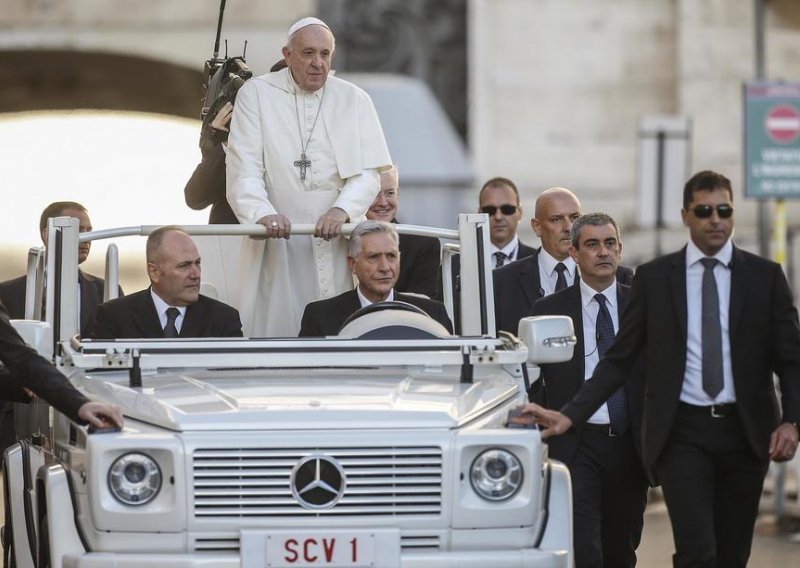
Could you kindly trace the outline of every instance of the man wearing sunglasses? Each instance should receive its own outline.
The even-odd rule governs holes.
[[[517,188],[511,180],[503,177],[496,177],[487,181],[483,186],[479,194],[479,212],[488,214],[490,223],[490,230],[492,266],[498,268],[513,261],[530,256],[534,253],[535,249],[520,242],[517,233],[517,228],[522,216],[522,209]]]
[[[562,433],[583,422],[627,380],[638,359],[644,364],[642,447],[645,466],[660,480],[672,525],[676,551],[673,565],[744,567],[749,557],[763,481],[770,461],[792,460],[797,449],[800,414],[800,328],[790,289],[780,265],[737,248],[730,240],[734,224],[731,183],[725,176],[705,170],[690,178],[684,189],[682,218],[689,231],[689,243],[682,249],[639,267],[616,339],[583,387],[559,412],[528,404],[521,413],[546,426],[543,437]],[[781,406],[777,402],[772,373],[779,377]]]

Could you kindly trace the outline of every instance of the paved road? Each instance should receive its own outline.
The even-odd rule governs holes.
[[[749,566],[753,568],[794,567],[800,566],[800,534],[780,530],[770,514],[762,514],[758,521]],[[659,501],[650,504],[646,512],[642,542],[637,552],[639,566],[646,568],[672,568],[671,557],[674,551],[669,520],[664,503]],[[800,532],[800,523],[794,529]]]

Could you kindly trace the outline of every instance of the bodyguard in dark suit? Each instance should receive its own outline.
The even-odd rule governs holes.
[[[526,245],[519,240],[517,230],[523,211],[517,187],[509,178],[495,177],[487,181],[483,186],[479,194],[479,212],[488,214],[490,223],[490,252],[492,256],[492,264],[495,269],[511,262],[527,257],[534,253],[534,248]]]
[[[549,455],[567,465],[571,473],[573,493],[573,527],[575,558],[577,568],[596,566],[623,567],[636,565],[635,551],[640,541],[648,484],[633,440],[641,423],[641,395],[632,381],[617,392],[590,417],[586,424],[549,440]],[[622,248],[616,223],[607,214],[595,213],[582,216],[573,224],[570,254],[580,269],[581,279],[576,284],[539,300],[534,306],[532,315],[568,315],[573,320],[577,340],[572,359],[562,363],[542,365],[540,379],[534,385],[534,400],[548,408],[559,409],[570,401],[591,374],[600,358],[613,340],[630,288],[615,280]]]
[[[572,224],[581,214],[580,203],[574,193],[567,189],[555,187],[547,189],[538,196],[531,225],[543,245],[531,255],[493,271],[496,330],[517,334],[519,320],[531,314],[535,302],[541,298],[575,283],[577,279],[576,265],[569,254]],[[634,273],[630,268],[619,266],[617,280],[624,284],[630,284]]]
[[[2,403],[0,434],[0,451],[14,443],[18,438],[25,438],[46,424],[48,414],[45,410],[33,413],[27,404]],[[105,283],[103,279],[78,270],[79,292],[79,322],[81,335],[86,336],[97,305],[103,301]],[[49,204],[42,212],[39,221],[40,234],[45,247],[48,241],[47,223],[50,218],[62,216],[73,217],[79,219],[79,232],[88,232],[93,229],[87,210],[82,204],[71,201],[60,201]],[[0,300],[5,306],[11,319],[25,319],[27,274],[17,278],[0,283]],[[90,251],[91,241],[79,244],[78,257],[79,264],[85,262]],[[34,319],[40,319],[41,314],[33,314]],[[37,425],[37,416],[41,423]]]
[[[103,279],[79,270],[78,274],[80,297],[80,330],[82,335],[86,335],[96,307],[103,301],[105,283]],[[79,218],[79,232],[87,232],[93,230],[86,208],[78,202],[63,201],[52,203],[45,208],[41,215],[39,224],[41,237],[45,245],[47,244],[47,223],[50,217],[65,216]],[[25,319],[25,309],[27,276],[23,276],[0,283],[0,299],[5,305],[11,319]],[[79,264],[86,260],[90,251],[91,241],[79,244]]]
[[[399,275],[394,289],[400,292],[419,293],[432,298],[437,294],[441,253],[440,241],[436,238],[427,236],[403,234],[399,236],[399,249],[402,261]],[[399,200],[399,172],[394,165],[390,170],[380,173],[380,191],[366,213],[367,219],[372,220],[395,223]]]
[[[348,265],[358,281],[356,289],[329,299],[312,302],[306,306],[301,323],[300,336],[317,336],[336,335],[347,318],[357,310],[373,303],[388,301],[404,301],[419,307],[444,326],[448,331],[452,332],[452,325],[441,302],[414,295],[397,293],[394,287],[400,268],[401,257],[399,253],[397,232],[391,224],[381,221],[368,220],[358,224],[351,233],[349,242]]]
[[[672,524],[676,550],[674,566],[745,566],[748,560],[763,481],[770,460],[783,461],[794,457],[798,440],[797,422],[800,418],[800,327],[788,284],[780,265],[738,249],[730,240],[733,227],[732,189],[728,178],[708,170],[695,175],[685,186],[682,215],[691,237],[686,248],[643,265],[638,270],[616,340],[594,372],[593,377],[559,413],[530,405],[523,411],[547,427],[543,435],[561,434],[575,424],[581,424],[626,381],[639,356],[644,358],[645,372],[642,438],[644,463],[658,474]],[[777,403],[772,373],[780,379],[781,407]]]
[[[223,303],[199,294],[201,278],[200,257],[196,247],[190,236],[172,225],[156,229],[148,238],[146,248],[148,276],[151,282],[151,287],[125,297],[116,299],[98,306],[90,335],[97,339],[183,337],[242,337],[240,316],[235,309]]]

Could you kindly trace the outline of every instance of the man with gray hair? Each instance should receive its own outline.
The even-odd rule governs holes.
[[[368,220],[360,223],[353,229],[350,238],[347,264],[358,283],[356,289],[346,292],[335,297],[310,303],[304,311],[299,336],[321,336],[336,335],[347,318],[359,309],[374,303],[396,301],[406,302],[420,308],[452,333],[452,326],[443,303],[413,294],[398,293],[394,289],[400,269],[399,239],[395,228],[388,222]]]
[[[612,395],[585,424],[566,435],[549,439],[549,455],[567,465],[572,479],[575,564],[579,566],[636,566],[635,550],[640,542],[648,483],[637,449],[641,441],[636,437],[641,420],[641,398],[635,377]],[[568,252],[580,271],[580,279],[571,286],[540,299],[534,304],[532,315],[566,315],[572,318],[577,340],[572,359],[562,363],[542,365],[540,379],[532,388],[532,399],[546,408],[559,409],[570,400],[588,378],[614,338],[630,289],[616,279],[622,250],[622,244],[616,223],[608,214],[592,213],[577,218],[571,225],[571,243]]]
[[[305,304],[316,298],[329,298],[352,288],[352,279],[345,267],[347,244],[339,237],[343,223],[360,221],[379,190],[379,172],[392,166],[379,120],[369,95],[354,85],[329,74],[335,50],[335,39],[328,25],[316,18],[303,18],[290,27],[287,42],[282,51],[288,68],[248,80],[238,92],[231,125],[227,158],[227,198],[240,223],[265,225],[265,240],[244,239],[240,262],[240,285],[237,304],[243,311],[246,334],[258,336],[296,335]],[[293,223],[315,224],[315,237],[291,235]]]

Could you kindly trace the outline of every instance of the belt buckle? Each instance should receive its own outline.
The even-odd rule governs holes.
[[[725,414],[721,414],[717,413],[716,409],[717,405],[713,404],[712,404],[710,408],[710,412],[712,417],[715,418],[725,418],[726,416]]]

